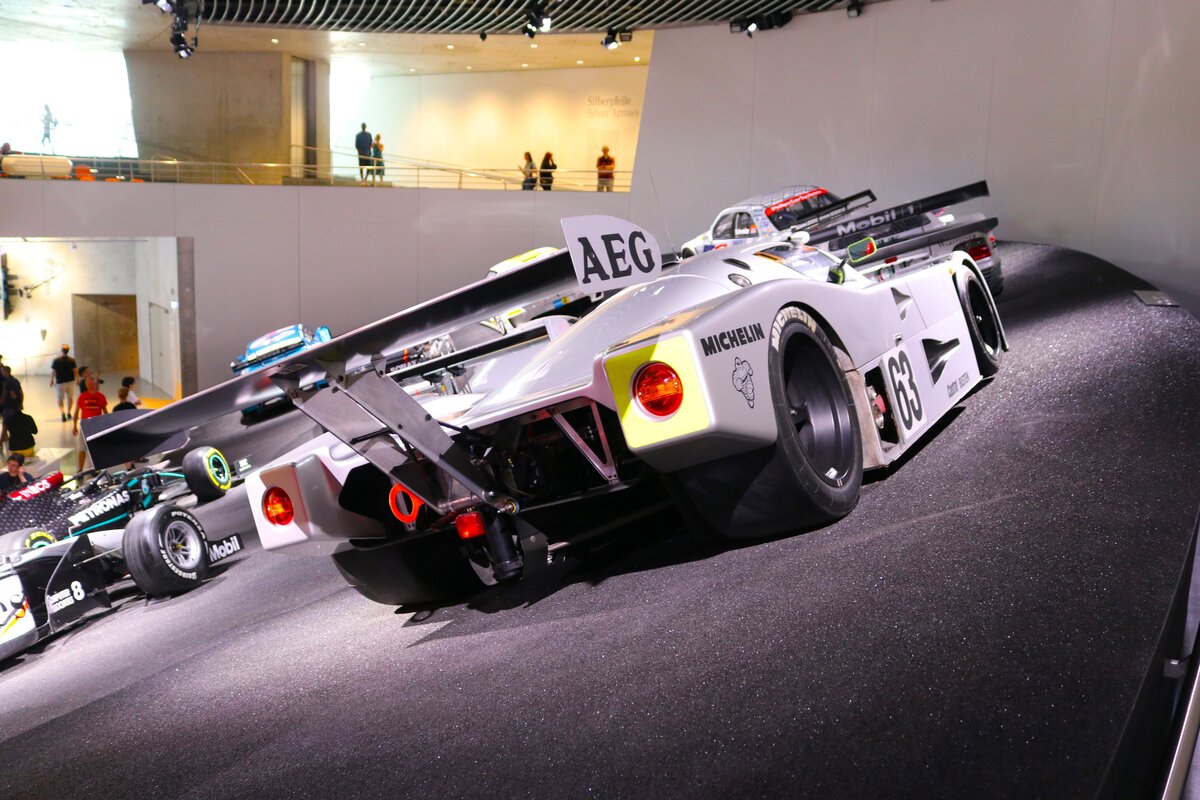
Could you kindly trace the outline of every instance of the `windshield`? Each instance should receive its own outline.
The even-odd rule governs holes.
[[[810,190],[770,205],[764,209],[768,218],[778,230],[787,230],[809,215],[840,200],[839,197],[821,188],[815,188]]]

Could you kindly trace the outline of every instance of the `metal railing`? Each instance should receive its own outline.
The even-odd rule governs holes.
[[[295,146],[297,153],[295,163],[231,163],[184,160],[159,156],[147,159],[45,156],[38,154],[18,154],[19,161],[9,162],[10,169],[3,170],[4,161],[0,161],[0,177],[89,181],[261,185],[311,185],[470,189],[477,190],[522,190],[525,179],[521,168],[481,168],[409,158],[388,156],[367,167],[359,167],[357,153]],[[559,169],[554,170],[551,188],[558,191],[597,191],[597,175],[594,169]],[[629,192],[632,175],[631,171],[616,171],[613,189],[618,192]],[[534,189],[543,190],[547,188],[537,181]]]

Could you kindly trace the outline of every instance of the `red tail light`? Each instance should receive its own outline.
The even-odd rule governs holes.
[[[641,407],[648,413],[657,417],[666,417],[672,415],[680,408],[683,398],[683,389],[682,382],[678,374],[673,368],[662,362],[652,362],[640,368],[633,381],[634,396]]]
[[[970,257],[977,262],[991,257],[991,250],[987,244],[979,244],[968,249],[967,252]]]
[[[485,526],[482,514],[473,511],[464,513],[456,517],[455,522],[456,529],[460,539],[469,539],[481,536],[486,532]]]
[[[279,487],[272,487],[265,494],[263,498],[263,512],[268,521],[277,526],[290,524],[294,517],[293,503],[287,493]]]

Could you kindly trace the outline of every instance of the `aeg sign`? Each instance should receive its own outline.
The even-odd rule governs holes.
[[[643,229],[627,221],[609,216],[594,215],[578,217],[564,218],[561,222],[580,288],[588,293],[607,291],[654,280],[662,273],[662,262],[658,244],[654,237]]]

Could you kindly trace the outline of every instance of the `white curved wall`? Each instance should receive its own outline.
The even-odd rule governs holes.
[[[657,32],[634,182],[633,214],[678,243],[703,229],[724,204],[789,182],[818,182],[845,193],[871,187],[883,202],[899,201],[986,177],[994,195],[979,207],[999,215],[1003,237],[1061,244],[1098,254],[1170,290],[1200,313],[1200,292],[1193,288],[1200,245],[1200,50],[1200,2],[1192,0],[895,0],[870,6],[855,20],[838,11],[798,17],[782,30],[759,33],[753,39],[728,33],[727,25]]]

